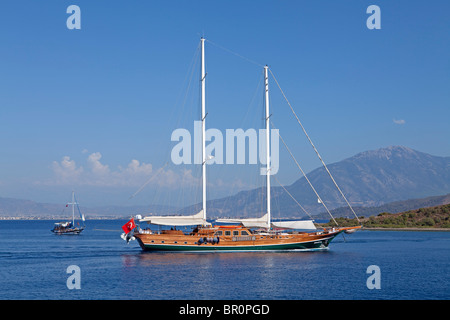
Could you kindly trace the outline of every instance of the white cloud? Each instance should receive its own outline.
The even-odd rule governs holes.
[[[398,125],[403,125],[407,122],[406,121],[402,119],[396,120],[398,119],[393,119],[393,122]]]
[[[89,155],[87,160],[89,167],[90,167],[93,174],[99,176],[107,176],[110,172],[108,165],[104,165],[99,161],[102,157],[101,152],[97,152],[90,155]]]
[[[119,188],[123,187],[135,188],[138,193],[145,188],[166,188],[170,190],[176,190],[182,188],[201,187],[201,175],[194,175],[193,170],[177,166],[165,166],[155,169],[152,164],[141,162],[137,159],[133,159],[125,166],[118,166],[114,168],[109,165],[102,162],[103,158],[101,152],[94,152],[87,156],[81,165],[77,163],[68,156],[64,156],[61,161],[53,161],[51,168],[53,172],[53,177],[42,182],[36,182],[36,184],[51,186],[68,186],[72,187],[79,186],[110,187]],[[213,186],[216,191],[231,190],[238,191],[252,187],[245,182],[238,178],[231,181],[225,181],[219,178],[214,181],[209,181],[208,185]]]
[[[44,182],[37,182],[37,184],[53,185],[86,186],[133,187],[139,188],[150,180],[149,184],[160,187],[177,188],[181,186],[198,184],[201,180],[192,175],[192,170],[183,170],[175,171],[171,169],[165,169],[164,167],[154,171],[152,164],[141,162],[135,159],[131,160],[126,167],[118,166],[117,169],[110,168],[108,164],[102,163],[102,154],[99,152],[94,152],[89,155],[84,166],[78,165],[68,156],[64,156],[61,161],[53,161],[51,168],[53,172],[54,177]]]
[[[83,172],[83,168],[81,167],[77,168],[75,161],[71,160],[69,156],[64,156],[61,162],[54,161],[52,164],[52,168],[56,177],[56,184],[69,184],[78,181]]]
[[[152,177],[153,169],[151,164],[141,163],[137,160],[133,159],[128,165],[125,169],[119,166],[119,170],[112,173],[110,178],[116,180],[116,184],[120,184],[132,186],[137,186]]]
[[[143,163],[142,164],[137,160],[133,159],[123,171],[132,176],[141,175],[150,175],[152,172],[152,165]]]

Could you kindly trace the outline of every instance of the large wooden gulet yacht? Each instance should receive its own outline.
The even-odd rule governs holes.
[[[311,250],[320,250],[327,249],[331,241],[342,232],[351,233],[362,226],[348,227],[317,228],[312,220],[284,221],[271,221],[270,186],[271,179],[270,168],[269,83],[269,68],[264,65],[264,92],[266,147],[266,206],[267,210],[261,218],[231,219],[217,219],[213,225],[207,221],[206,210],[206,164],[208,157],[205,153],[205,83],[206,79],[205,64],[205,39],[201,38],[201,73],[200,77],[201,89],[202,152],[202,198],[202,210],[196,214],[188,216],[137,216],[135,228],[127,234],[121,235],[124,240],[136,239],[143,250],[148,251],[187,251],[191,252],[218,251],[246,251]],[[152,225],[165,226],[165,230],[150,228],[142,229],[141,224],[146,222]],[[186,231],[185,226],[192,226],[191,231]]]
[[[267,251],[290,250],[318,250],[327,249],[329,244],[339,233],[350,230],[353,230],[361,227],[332,228],[314,232],[287,232],[271,230],[267,231],[258,230],[254,231],[249,228],[242,225],[213,225],[209,226],[201,226],[194,229],[191,233],[187,234],[180,230],[162,230],[158,232],[141,230],[134,232],[134,236],[143,250],[148,251],[190,251],[194,252],[207,251]]]

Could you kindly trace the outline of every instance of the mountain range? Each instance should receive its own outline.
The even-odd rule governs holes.
[[[400,207],[404,210],[414,209],[413,201],[407,199],[417,199],[450,194],[450,157],[434,156],[402,146],[391,146],[386,148],[363,152],[339,162],[329,164],[328,168],[341,189],[357,213],[362,212],[376,214],[379,209],[384,205],[405,201]],[[273,217],[297,218],[307,216],[304,212],[285,190],[285,189],[305,208],[309,215],[317,215],[326,211],[303,176],[291,185],[283,187],[272,186],[272,211]],[[259,217],[265,210],[265,187],[242,191],[234,195],[207,201],[208,217]],[[0,216],[57,216],[62,210],[61,205],[39,203],[27,200],[0,198]],[[307,176],[330,211],[347,206],[323,167],[310,171]],[[118,216],[127,217],[131,215],[146,212],[162,214],[178,210],[178,208],[168,206],[148,205],[150,206],[81,208],[87,216]],[[196,204],[177,211],[191,214],[200,210],[202,204]],[[345,209],[338,209],[339,215],[347,215]],[[436,205],[441,203],[434,204],[433,200],[430,205]],[[413,207],[408,207],[409,202]]]
[[[335,180],[352,206],[359,207],[377,207],[391,202],[435,196],[450,193],[450,157],[435,156],[421,152],[402,146],[391,146],[386,148],[363,152],[341,161],[327,165]],[[208,216],[237,217],[260,216],[265,210],[265,187],[240,192],[235,195],[219,199],[207,201]],[[307,174],[308,178],[329,210],[346,206],[345,201],[335,187],[325,169],[320,167]],[[316,215],[325,211],[323,204],[319,203],[317,198],[304,176],[285,188],[306,210],[309,215]],[[272,187],[271,211],[274,217],[302,217],[306,214],[282,187]],[[195,212],[200,208],[198,204],[182,211],[189,212]]]
[[[0,198],[0,217],[17,218],[61,219],[64,218],[66,219],[72,216],[71,210],[71,206],[67,207],[63,204],[43,203],[28,200],[9,198]],[[171,213],[179,209],[175,207],[159,205],[135,206],[111,206],[89,207],[80,206],[81,212],[85,215],[87,219],[104,218],[128,218],[135,215],[152,212],[157,212],[161,214],[166,214]],[[78,218],[78,211],[76,208],[75,216]]]
[[[353,205],[365,207],[378,206],[392,202],[446,194],[450,192],[450,157],[444,157],[434,156],[401,146],[393,146],[389,147],[360,153],[352,157],[327,166],[348,200]],[[308,176],[311,182],[316,188],[329,209],[341,207],[346,205],[340,194],[330,182],[330,178],[322,167],[313,171]],[[309,189],[305,178],[298,180],[286,189],[299,201],[309,207],[312,212],[322,211],[321,205],[317,203],[316,198]]]

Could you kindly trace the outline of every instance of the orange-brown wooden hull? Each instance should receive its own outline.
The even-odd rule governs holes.
[[[244,236],[239,235],[235,236],[214,236],[217,228],[210,228],[188,235],[184,234],[180,231],[168,231],[161,233],[146,234],[144,233],[135,233],[134,235],[143,250],[150,251],[253,251],[276,250],[318,250],[327,248],[332,239],[348,228],[341,228],[322,232],[306,233],[266,234],[251,234]],[[248,230],[243,227],[238,230]]]

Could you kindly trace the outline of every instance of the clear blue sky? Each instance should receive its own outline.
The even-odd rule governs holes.
[[[2,1],[0,20],[0,197],[24,198],[44,202],[63,202],[69,199],[71,190],[75,189],[84,205],[120,204],[127,205],[169,201],[181,205],[199,201],[198,187],[180,191],[180,185],[194,183],[200,174],[198,168],[167,166],[161,170],[161,175],[131,201],[127,198],[170,159],[170,150],[175,144],[169,140],[173,130],[182,127],[192,130],[192,121],[198,118],[198,79],[194,78],[188,91],[190,68],[201,34],[212,42],[259,63],[269,65],[326,162],[330,163],[342,160],[359,152],[395,145],[402,145],[434,155],[450,156],[450,3],[446,1],[312,1],[197,1],[17,1]],[[207,42],[206,46],[207,70],[207,127],[212,128],[257,128],[262,126],[262,95],[257,90],[262,68]],[[307,172],[320,165],[272,80],[271,84],[271,105],[272,119]],[[259,166],[254,166],[254,179],[247,167],[210,166],[208,194],[214,198],[258,185]],[[302,176],[284,152],[277,177],[283,184],[290,184]],[[367,6],[377,4],[381,10],[381,30],[369,30],[366,26]],[[68,30],[66,7],[76,3],[81,9],[81,30]]]

